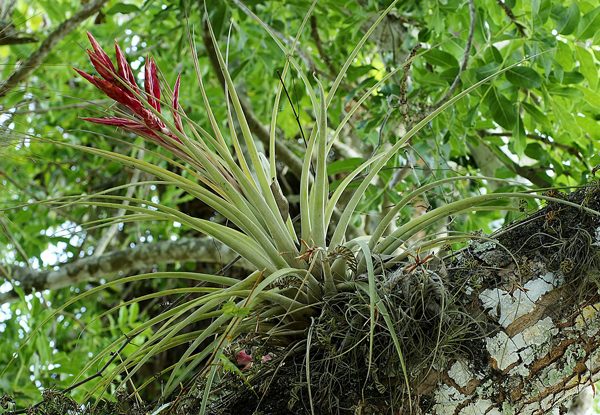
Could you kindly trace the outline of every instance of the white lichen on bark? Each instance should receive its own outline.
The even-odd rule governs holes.
[[[488,364],[481,374],[473,370],[466,361],[454,361],[447,369],[442,381],[432,395],[434,403],[428,414],[439,415],[496,414],[500,415],[565,414],[572,398],[597,378],[600,371],[600,351],[592,345],[597,344],[600,331],[600,303],[588,305],[569,313],[554,313],[549,310],[561,310],[559,306],[571,292],[566,291],[564,278],[561,274],[540,270],[539,274],[510,292],[506,286],[482,288],[477,298],[490,319],[498,323],[498,329],[484,340]],[[476,296],[477,289],[471,289]]]

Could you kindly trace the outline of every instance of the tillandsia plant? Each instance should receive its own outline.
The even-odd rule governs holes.
[[[248,13],[268,32],[287,58],[282,78],[293,68],[299,74],[311,103],[316,122],[308,135],[299,188],[299,218],[292,218],[277,178],[275,135],[282,85],[274,98],[268,154],[262,154],[254,140],[234,84],[209,22],[208,27],[222,75],[228,108],[226,124],[216,118],[205,89],[193,39],[189,41],[198,83],[210,129],[206,130],[189,118],[179,104],[180,77],[171,90],[161,85],[159,71],[151,57],[145,63],[144,89],[140,88],[122,50],[116,45],[116,65],[90,33],[90,60],[98,75],[76,71],[121,106],[117,117],[85,118],[92,123],[114,126],[136,134],[168,151],[171,156],[155,153],[183,173],[179,174],[148,162],[106,150],[68,144],[73,147],[141,170],[157,178],[143,183],[178,187],[212,208],[226,219],[226,224],[194,217],[162,204],[142,199],[114,195],[112,191],[142,183],[117,187],[108,192],[71,198],[67,203],[87,203],[120,210],[126,200],[129,214],[114,220],[125,222],[152,220],[176,221],[232,248],[255,269],[244,278],[188,272],[157,272],[118,279],[73,298],[63,308],[109,287],[147,279],[187,279],[198,283],[197,287],[156,292],[122,303],[107,314],[136,302],[164,296],[183,294],[178,304],[128,332],[88,362],[81,374],[105,361],[123,343],[144,333],[145,341],[106,372],[87,395],[95,398],[115,382],[127,386],[135,374],[157,354],[180,345],[185,348],[178,362],[161,373],[167,379],[163,386],[164,399],[178,392],[198,398],[200,413],[217,413],[228,405],[220,387],[242,383],[241,389],[260,395],[260,382],[269,383],[265,375],[281,370],[296,381],[290,385],[308,399],[311,413],[333,413],[333,407],[353,401],[375,402],[382,396],[392,397],[390,406],[410,410],[414,382],[439,361],[469,345],[469,341],[483,334],[477,320],[467,315],[453,292],[453,283],[445,280],[440,258],[424,253],[436,248],[478,237],[464,234],[432,235],[415,241],[413,237],[442,219],[466,212],[515,209],[506,200],[539,198],[569,204],[563,200],[530,192],[484,194],[446,204],[389,230],[397,221],[403,208],[433,188],[458,180],[498,180],[490,177],[453,177],[431,182],[407,194],[381,219],[371,235],[353,237],[350,230],[365,192],[394,156],[433,118],[475,89],[522,62],[515,63],[477,82],[431,111],[390,147],[380,150],[344,178],[332,192],[327,171],[328,156],[340,133],[363,102],[405,65],[386,74],[357,100],[337,126],[329,125],[328,111],[345,74],[365,42],[398,1],[394,1],[374,22],[347,59],[327,92],[317,78],[311,79],[293,56],[297,41],[315,5],[313,1],[291,46],[284,45],[273,31],[248,9]],[[205,327],[190,332],[184,329],[200,322]],[[341,385],[353,384],[355,391],[342,390]],[[133,390],[147,386],[154,378]]]

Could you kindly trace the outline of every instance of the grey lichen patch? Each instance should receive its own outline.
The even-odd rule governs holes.
[[[525,414],[529,414],[542,413],[549,415],[560,415],[560,408],[557,407],[553,408],[543,408],[540,402],[536,402],[525,405],[519,413]]]
[[[600,348],[597,348],[591,352],[585,362],[586,366],[590,371],[592,373],[596,372],[597,370],[600,366]],[[598,375],[595,376],[598,377]]]
[[[586,352],[582,345],[576,343],[570,345],[566,350],[564,356],[565,366],[563,366],[569,370],[568,374],[569,373],[573,373],[575,366],[580,360],[586,356]]]
[[[487,251],[494,250],[497,246],[496,242],[492,241],[486,241],[484,242],[476,241],[472,243],[471,248],[472,252],[478,254],[482,253]]]
[[[443,384],[436,390],[434,400],[436,403],[433,408],[433,413],[436,415],[454,415],[457,408],[467,397],[461,393],[456,388]]]
[[[490,316],[498,318],[498,322],[505,328],[509,326],[514,320],[530,312],[534,307],[534,303],[520,290],[512,294],[504,290],[497,288],[492,289],[487,289],[480,293],[479,297],[485,309],[489,309]]]
[[[478,415],[482,414],[491,415],[503,415],[496,407],[495,409],[493,402],[487,399],[479,399],[462,409],[459,413],[461,415]]]
[[[502,415],[515,415],[515,410],[513,406],[509,403],[508,402],[504,402],[502,405]]]
[[[486,346],[491,358],[495,360],[498,369],[504,370],[521,359],[521,364],[511,370],[511,374],[518,374],[525,377],[529,372],[526,366],[532,363],[533,361],[546,353],[545,349],[551,338],[558,333],[558,328],[555,327],[550,317],[546,317],[535,325],[527,328],[510,339],[505,332],[500,332],[495,336],[486,340]]]
[[[547,345],[551,338],[557,334],[559,330],[554,325],[550,317],[546,317],[538,322],[536,325],[529,327],[522,332],[515,335],[512,339],[515,344],[519,349],[519,354],[524,364],[528,365],[534,361],[539,355],[543,353],[544,346]]]
[[[560,401],[564,396],[564,392],[558,392],[560,393],[552,394],[547,396],[543,399],[541,401],[541,406],[544,408],[552,408],[556,406],[556,402]]]
[[[508,375],[512,377],[516,376],[521,377],[525,377],[529,376],[529,372],[530,372],[528,368],[525,364],[521,364],[516,366],[509,371]]]
[[[497,243],[493,241],[488,241],[484,242],[477,242],[471,245],[471,253],[487,265],[498,267],[504,267],[510,264],[513,260],[509,252],[504,249],[499,249]]]
[[[557,282],[556,278],[548,273],[542,277],[536,278],[529,281],[524,285],[522,289],[518,288],[512,293],[499,288],[487,289],[480,293],[479,298],[482,303],[484,308],[488,309],[491,316],[497,318],[499,323],[506,328],[514,321],[520,317],[530,313],[535,307],[535,302],[539,300],[542,296],[556,287]]]
[[[469,368],[466,362],[460,361],[456,361],[451,367],[449,371],[448,370],[448,375],[455,381],[457,385],[463,388],[467,386],[470,380],[471,380],[475,377]]]
[[[594,236],[594,242],[591,244],[594,246],[600,246],[600,227],[598,227],[595,229]]]
[[[511,365],[517,362],[519,358],[518,349],[505,332],[500,332],[493,337],[486,339],[486,347],[490,356],[496,363],[498,369],[503,370],[507,369]]]
[[[560,273],[551,272],[547,272],[543,275],[540,275],[540,278],[547,282],[549,284],[553,285],[554,287],[558,287],[564,284],[564,277],[565,276]]]
[[[549,274],[540,277],[529,281],[525,284],[524,288],[527,295],[527,299],[532,302],[536,302],[545,294],[555,288],[554,278],[549,276]],[[549,278],[553,282],[547,282]]]

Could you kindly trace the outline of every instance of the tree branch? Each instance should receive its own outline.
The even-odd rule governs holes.
[[[330,73],[334,78],[337,76],[337,72],[329,56],[323,48],[322,42],[318,31],[318,27],[317,20],[316,16],[312,15],[310,18],[311,31],[311,35],[315,43],[319,55],[325,64],[328,69]]]
[[[559,143],[555,141],[550,141],[548,138],[538,134],[531,133],[527,133],[526,137],[536,140],[548,145],[563,149],[563,150],[579,159],[579,160],[585,164],[586,162],[585,158],[577,148],[565,144]],[[505,131],[501,132],[495,132],[479,131],[480,136],[489,136],[512,137],[514,133]]]
[[[76,13],[71,17],[63,22],[52,32],[48,36],[34,53],[17,68],[0,86],[0,97],[4,96],[24,80],[36,69],[37,69],[52,50],[63,38],[77,27],[83,21],[100,10],[100,8],[109,0],[92,0],[86,4]]]
[[[240,96],[240,102],[251,132],[268,148],[270,141],[270,136],[269,132],[254,115],[249,105],[244,98]],[[302,170],[302,161],[289,149],[290,143],[283,143],[276,140],[276,151],[278,160],[285,164],[295,176],[300,177]],[[219,80],[220,85],[225,88],[225,80],[221,71],[216,52],[208,31],[208,27],[206,23],[203,24],[203,40],[210,63]]]
[[[154,264],[164,264],[185,261],[194,261],[206,263],[228,263],[237,257],[236,252],[206,236],[197,238],[182,238],[175,241],[171,240],[139,245],[134,248],[111,252],[97,256],[86,257],[60,266],[53,270],[32,270],[22,267],[14,267],[7,270],[7,279],[12,282],[18,282],[20,287],[27,293],[34,290],[56,289],[86,281],[126,274],[133,271],[146,268]],[[0,294],[0,304],[15,297],[14,293]],[[250,264],[241,259],[234,265],[244,268],[253,269]]]
[[[517,29],[517,30],[522,37],[526,37],[525,28],[520,22],[518,22],[514,14],[508,5],[502,0],[497,0],[497,4],[502,8],[508,18],[510,19]]]
[[[434,105],[434,109],[440,106],[449,99],[458,85],[460,81],[460,77],[462,72],[466,70],[468,63],[469,57],[471,50],[474,33],[476,17],[476,12],[475,7],[474,0],[468,0],[469,8],[470,23],[469,27],[469,31],[461,65],[457,74],[453,82],[448,90],[444,96]]]
[[[117,234],[119,227],[119,223],[113,223],[104,233],[96,245],[94,251],[93,256],[99,257],[103,254],[115,235]],[[129,200],[133,195],[136,188],[135,184],[140,180],[141,169],[134,169],[130,182],[131,186],[127,188],[125,198],[123,201],[123,207],[117,211],[114,217],[115,219],[124,216],[127,211],[127,207],[129,204]],[[143,144],[142,146],[137,152],[137,158],[142,159],[144,155]],[[135,150],[132,155],[135,156]]]
[[[481,146],[483,146],[484,151],[490,155],[492,155],[507,168],[514,173],[528,180],[535,185],[543,188],[552,186],[552,182],[548,177],[544,177],[544,169],[524,166],[521,166],[511,159],[498,148],[490,145],[480,137],[478,141]],[[484,167],[480,165],[479,168]]]

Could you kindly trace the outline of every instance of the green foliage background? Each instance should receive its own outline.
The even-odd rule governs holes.
[[[598,64],[600,57],[600,6],[597,1],[505,1],[505,9],[495,0],[475,0],[476,18],[467,67],[461,70],[471,22],[468,0],[401,1],[355,60],[329,113],[335,124],[366,89],[403,63],[415,46],[422,46],[407,79],[399,72],[365,102],[341,137],[344,146],[334,148],[328,168],[330,175],[340,180],[378,147],[390,145],[442,100],[458,75],[458,91],[515,62],[535,56],[471,94],[431,122],[405,151],[391,161],[381,181],[372,185],[360,208],[371,220],[354,222],[355,228],[369,230],[388,205],[398,201],[403,191],[458,172],[508,178],[538,186],[575,186],[594,180],[593,168],[600,163],[600,101]],[[182,73],[181,104],[188,116],[204,126],[208,124],[195,78],[187,38],[189,24],[197,41],[201,69],[211,81],[206,86],[218,120],[227,123],[223,94],[201,39],[203,2],[189,1],[109,1],[102,12],[65,37],[27,82],[0,99],[0,154],[0,259],[5,276],[13,266],[47,267],[91,254],[104,229],[86,229],[85,223],[115,214],[101,207],[75,205],[58,209],[38,204],[16,209],[17,205],[61,196],[95,192],[131,181],[133,171],[63,146],[45,144],[44,139],[62,140],[135,155],[138,151],[127,143],[141,141],[106,127],[92,126],[79,119],[84,116],[101,116],[111,104],[70,68],[88,69],[85,30],[89,30],[107,49],[114,38],[125,49],[134,69],[141,69],[148,54],[154,56],[168,86]],[[62,314],[19,353],[18,358],[0,377],[0,391],[11,392],[21,405],[39,400],[39,387],[67,388],[84,361],[160,308],[160,304],[131,305],[114,316],[95,317],[134,293],[106,290],[94,301],[75,305]],[[256,117],[267,126],[284,57],[268,35],[231,0],[205,1],[223,52],[228,49],[229,68],[240,92],[248,99]],[[380,10],[388,5],[386,1],[356,0],[319,0],[310,28],[300,37],[301,60],[326,86]],[[62,303],[91,284],[25,296],[0,308],[0,367],[9,361],[28,332]],[[80,6],[80,1],[49,0],[19,1],[11,16],[14,26],[41,39]],[[250,0],[244,3],[286,39],[292,39],[311,2],[302,0]],[[144,226],[124,224],[110,248],[121,249],[138,244],[183,236],[190,233],[176,224],[150,222]],[[222,220],[175,189],[148,187],[138,188],[138,197],[151,198],[199,216]],[[491,212],[482,212],[448,223],[450,230],[489,231],[520,216]],[[459,185],[438,189],[425,201],[432,207],[472,194],[513,189],[507,186]],[[282,102],[277,137],[300,156],[304,150],[299,129],[288,102]],[[0,79],[6,79],[19,63],[37,48],[40,43],[0,46]],[[306,130],[315,122],[308,97],[295,73],[284,80]],[[285,195],[294,203],[294,176],[284,168],[281,178],[290,183]],[[150,291],[167,288],[159,281],[132,290]],[[180,264],[175,268],[204,270],[210,265]],[[75,398],[82,398],[94,381],[75,391]],[[124,355],[136,349],[136,343],[126,347]],[[524,210],[536,209],[532,201]]]

